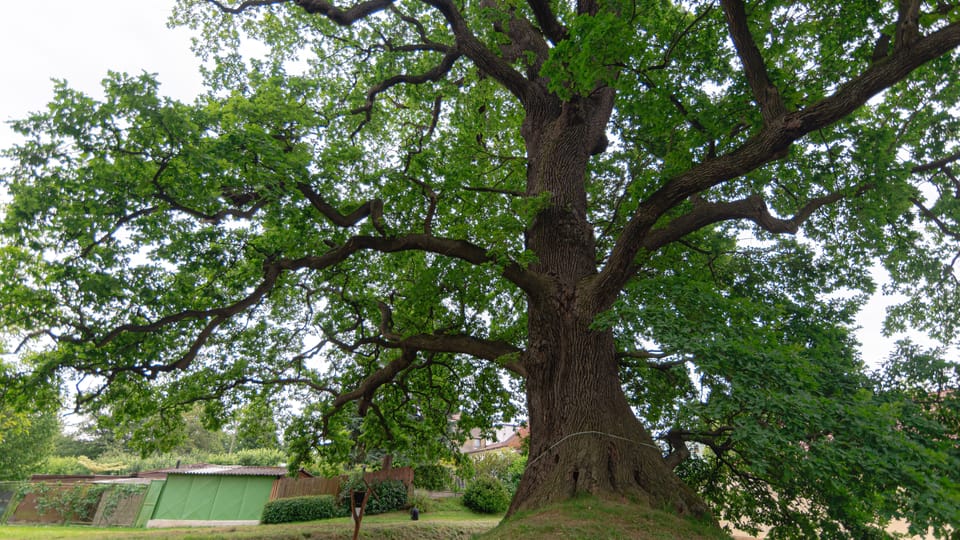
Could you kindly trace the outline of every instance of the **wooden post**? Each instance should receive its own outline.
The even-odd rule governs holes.
[[[355,527],[353,536],[353,540],[358,540],[360,527],[365,507],[367,503],[370,494],[370,490],[369,488],[361,492],[354,491],[351,487],[350,496],[351,514],[355,523]],[[357,496],[362,494],[358,506]]]

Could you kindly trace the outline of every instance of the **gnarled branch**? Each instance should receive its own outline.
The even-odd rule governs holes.
[[[761,53],[750,31],[744,4],[742,0],[720,0],[725,15],[731,36],[743,66],[743,70],[756,101],[760,108],[765,124],[769,124],[786,113],[787,109],[776,87],[770,79]]]
[[[387,341],[379,342],[382,346],[390,348],[412,349],[420,351],[464,354],[494,362],[517,375],[526,377],[526,371],[518,361],[503,359],[521,354],[522,349],[498,340],[488,340],[460,334],[420,334],[404,337],[394,331],[393,324],[392,311],[386,303],[378,301],[378,307],[381,314],[380,330],[381,336]]]
[[[206,0],[210,3],[214,5],[223,12],[234,14],[238,14],[250,8],[259,7],[289,2],[291,0],[246,0],[237,6],[233,7],[228,6],[216,0]]]
[[[393,0],[368,0],[355,5],[347,10],[343,10],[324,0],[294,0],[295,4],[304,9],[307,13],[323,15],[336,24],[343,26],[348,26],[370,15],[389,8],[393,4]]]
[[[497,55],[474,35],[462,14],[452,0],[425,0],[426,3],[438,9],[449,25],[457,43],[457,50],[470,59],[484,73],[498,81],[524,104],[528,104],[535,99],[542,98],[542,92],[527,80],[506,61]]]
[[[343,214],[330,204],[315,190],[308,184],[301,182],[297,184],[298,190],[310,201],[311,205],[335,225],[346,228],[353,226],[366,217],[371,215],[371,221],[375,229],[381,234],[385,234],[383,222],[383,202],[379,199],[372,199],[366,202],[349,214]]]
[[[920,38],[919,21],[921,0],[898,0],[898,19],[896,25],[894,44],[895,49],[903,49],[908,47]]]
[[[461,53],[455,49],[449,49],[439,64],[431,70],[418,75],[402,74],[390,77],[372,87],[367,93],[365,104],[352,110],[351,114],[363,113],[366,119],[354,131],[354,136],[370,120],[374,103],[377,96],[388,89],[401,84],[423,84],[427,82],[434,82],[443,78],[452,68],[454,64],[460,57]]]
[[[941,233],[957,240],[960,240],[960,231],[953,229],[936,214],[930,209],[925,206],[921,200],[915,197],[911,197],[910,202],[919,210],[922,215],[934,224]]]
[[[559,21],[553,11],[548,0],[528,0],[528,3],[541,30],[548,40],[555,45],[566,37],[567,30]]]
[[[388,253],[417,250],[455,258],[477,265],[496,263],[501,259],[483,248],[466,241],[439,237],[423,234],[410,234],[405,236],[391,237],[354,236],[341,245],[322,255],[313,255],[295,259],[286,259],[275,262],[285,270],[312,269],[324,269],[343,261],[355,253],[365,251]],[[502,266],[502,275],[507,279],[531,295],[540,296],[546,291],[547,283],[543,278],[513,262],[508,262]]]
[[[921,173],[941,169],[955,162],[960,161],[960,150],[943,158],[913,167],[912,172],[915,173]]]
[[[960,22],[955,22],[916,41],[912,47],[895,51],[886,61],[874,64],[858,76],[841,85],[833,94],[804,109],[786,114],[769,124],[732,152],[707,160],[668,180],[655,192],[638,206],[613,249],[605,267],[597,276],[592,278],[600,307],[610,305],[623,285],[635,273],[634,259],[641,248],[648,244],[646,236],[659,233],[650,231],[663,215],[682,201],[709,188],[738,177],[786,155],[791,144],[806,134],[834,123],[850,114],[879,92],[902,80],[920,66],[953,50],[960,44]]]
[[[775,234],[796,234],[801,226],[816,210],[843,199],[847,194],[842,191],[836,191],[823,196],[811,199],[791,218],[777,218],[771,214],[764,199],[758,194],[737,201],[711,203],[699,201],[689,213],[676,218],[664,227],[651,232],[644,241],[644,249],[655,250],[709,224],[736,219],[746,219],[752,221],[766,231]],[[870,187],[864,187],[857,191],[857,196]]]

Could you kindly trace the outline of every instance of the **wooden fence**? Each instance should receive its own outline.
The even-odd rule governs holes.
[[[312,495],[332,495],[336,496],[339,492],[340,478],[323,478],[319,477],[309,478],[294,478],[284,477],[278,479],[273,488],[270,498],[272,500],[276,499]]]
[[[270,498],[272,500],[282,498],[313,495],[331,495],[335,496],[339,494],[342,483],[347,481],[349,477],[345,475],[329,478],[280,478],[274,485]],[[364,480],[369,483],[373,483],[388,480],[399,480],[407,486],[408,493],[412,495],[414,472],[411,467],[400,467],[365,473]]]

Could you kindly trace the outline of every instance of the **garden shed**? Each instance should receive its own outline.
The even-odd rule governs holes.
[[[210,466],[185,469],[166,469],[166,479],[159,491],[151,516],[146,527],[159,527],[193,525],[251,525],[258,524],[265,504],[269,499],[277,481],[288,473],[284,467]],[[310,476],[305,472],[301,471],[300,476]]]

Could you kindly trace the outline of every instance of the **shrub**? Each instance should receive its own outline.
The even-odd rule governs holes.
[[[213,464],[230,465],[259,466],[270,467],[280,465],[286,461],[286,456],[281,450],[264,448],[256,448],[252,449],[245,449],[232,453],[225,453],[211,454],[205,459],[199,461]]]
[[[505,480],[505,484],[511,494],[515,494],[522,476],[525,470],[527,462],[527,456],[520,456],[520,458],[511,463],[507,471],[507,479]]]
[[[369,496],[364,513],[370,515],[384,513],[405,508],[407,504],[407,487],[401,480],[384,480],[370,485],[374,492]],[[350,503],[349,499],[351,486],[355,490],[364,488],[365,484],[354,481],[348,481],[343,484],[338,501],[342,511],[349,515],[350,509]]]
[[[64,475],[78,475],[91,474],[90,470],[79,462],[77,457],[71,457],[49,456],[41,466],[37,468],[38,472],[45,474]]]
[[[452,474],[451,469],[443,465],[435,464],[431,465],[423,465],[415,467],[414,472],[414,487],[427,490],[438,491],[448,489],[452,483]]]
[[[468,484],[463,496],[463,504],[468,508],[476,512],[482,513],[493,514],[503,512],[509,507],[510,496],[507,490],[499,480],[491,477],[482,477]]]
[[[307,496],[277,499],[269,502],[265,505],[261,520],[263,524],[285,523],[326,519],[343,515],[338,508],[335,498],[331,495],[321,495],[319,496]]]
[[[415,493],[413,497],[408,502],[408,507],[416,507],[420,513],[425,513],[435,511],[435,502],[425,494],[421,493]]]
[[[383,513],[402,509],[406,507],[408,491],[406,486],[402,481],[396,480],[386,480],[373,484],[375,496],[371,496],[367,505],[366,513],[373,514]]]
[[[512,484],[513,468],[517,467],[517,462],[524,462],[520,467],[521,473],[527,459],[512,449],[505,449],[495,451],[485,452],[478,455],[474,458],[474,467],[477,478],[484,477],[492,477],[497,479],[506,485]]]

